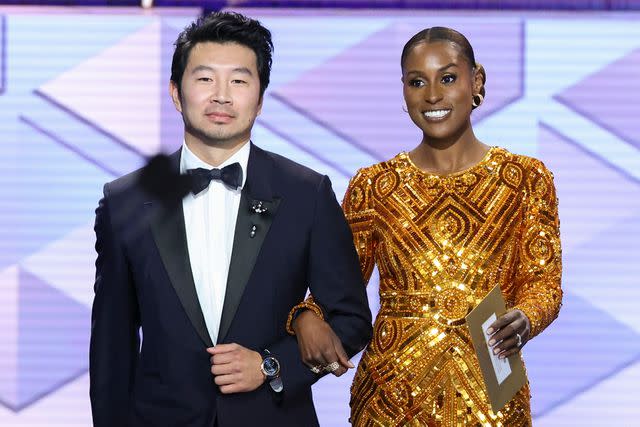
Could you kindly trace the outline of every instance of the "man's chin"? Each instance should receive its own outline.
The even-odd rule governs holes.
[[[240,135],[221,132],[211,133],[200,133],[194,134],[200,142],[208,146],[213,147],[219,147],[232,146],[238,143],[241,138]]]
[[[192,136],[197,142],[210,147],[223,148],[227,147],[232,148],[250,139],[250,131],[244,130],[239,132],[228,127],[224,128],[225,127],[210,129],[212,128],[205,129],[186,126],[185,133]]]

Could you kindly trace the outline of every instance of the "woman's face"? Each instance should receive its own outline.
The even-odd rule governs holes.
[[[473,73],[469,63],[455,44],[443,41],[421,43],[413,47],[407,56],[403,65],[403,93],[408,112],[412,120],[423,132],[425,139],[455,141],[464,135],[471,127],[470,116],[472,109],[473,95],[479,92],[482,85],[481,78]]]

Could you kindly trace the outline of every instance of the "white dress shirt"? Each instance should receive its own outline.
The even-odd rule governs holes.
[[[189,257],[197,294],[207,328],[213,343],[217,342],[219,328],[225,295],[241,192],[246,180],[248,159],[250,151],[250,143],[247,142],[232,156],[216,168],[222,168],[237,161],[242,167],[242,186],[236,190],[227,186],[220,181],[212,180],[208,187],[197,195],[190,193],[183,199],[183,206]],[[183,143],[181,154],[180,173],[185,173],[187,169],[201,168],[210,169],[214,167],[201,160]]]

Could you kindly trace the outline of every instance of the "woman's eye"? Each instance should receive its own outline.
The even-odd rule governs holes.
[[[410,80],[409,85],[413,87],[420,87],[424,86],[424,82],[422,80],[418,79],[412,79],[414,80]]]
[[[442,77],[442,82],[445,84],[450,84],[456,81],[456,76],[454,75],[446,75]]]

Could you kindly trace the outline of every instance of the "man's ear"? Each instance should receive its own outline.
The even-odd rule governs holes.
[[[175,81],[170,81],[169,84],[169,90],[174,106],[178,112],[182,113],[182,110],[179,90],[177,85]]]
[[[259,116],[261,114],[262,110],[263,103],[264,97],[264,95],[261,95],[259,99],[258,107],[256,116]]]

